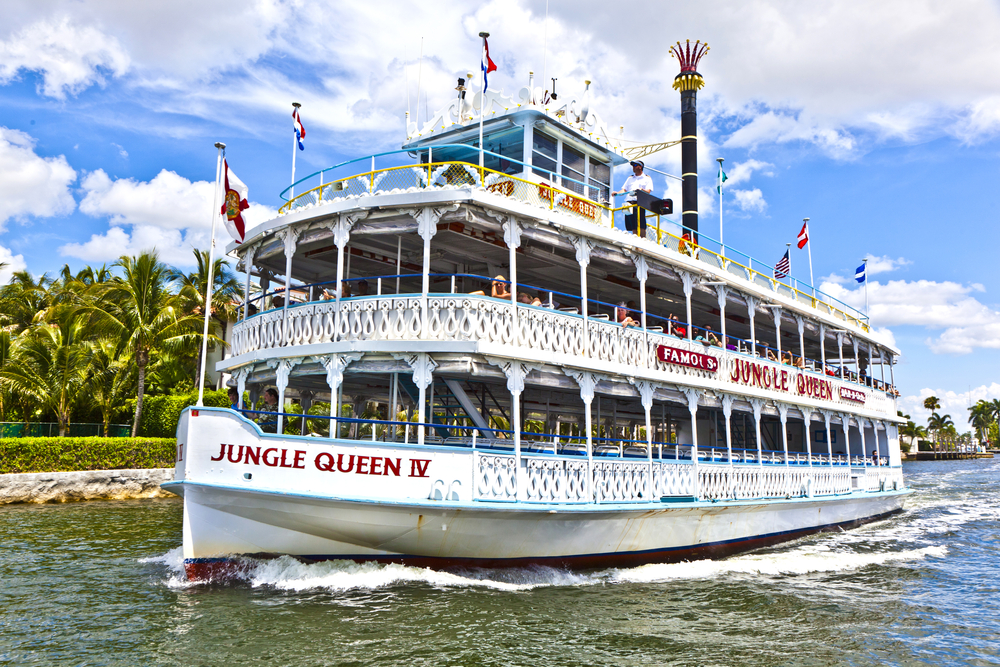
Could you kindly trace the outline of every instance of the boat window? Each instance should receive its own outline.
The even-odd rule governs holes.
[[[589,198],[595,201],[606,202],[609,200],[610,184],[610,165],[596,160],[591,156],[589,168]]]
[[[563,148],[562,163],[562,175],[574,180],[563,182],[563,187],[583,195],[585,176],[584,172],[586,161],[586,156],[581,152],[569,146],[564,144]]]
[[[541,169],[534,169],[535,173],[547,179],[552,179],[552,173],[557,171],[557,148],[558,144],[557,140],[536,130],[532,134],[533,142],[532,164]]]
[[[485,150],[498,154],[504,157],[498,157],[491,155],[486,155],[484,159],[484,166],[489,169],[509,174],[521,173],[522,168],[520,163],[523,159],[524,133],[521,127],[489,135],[485,140]]]

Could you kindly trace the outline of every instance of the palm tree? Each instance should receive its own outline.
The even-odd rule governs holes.
[[[161,349],[181,345],[196,338],[199,322],[198,317],[184,313],[178,296],[168,291],[167,286],[171,270],[157,259],[155,251],[141,253],[135,257],[122,256],[113,266],[122,270],[122,275],[109,282],[94,286],[99,300],[92,308],[101,333],[117,340],[119,353],[127,351],[131,354],[138,374],[136,402],[131,436],[136,437],[141,417],[146,370],[152,356]]]
[[[111,420],[123,404],[125,396],[130,392],[135,380],[134,366],[128,353],[119,354],[117,341],[106,338],[94,342],[90,373],[86,383],[86,390],[100,409],[102,417],[104,437],[108,437]]]
[[[91,347],[86,340],[86,319],[76,308],[65,308],[58,312],[51,322],[39,323],[18,337],[14,350],[14,363],[8,363],[0,373],[0,381],[13,391],[31,400],[45,410],[53,410],[59,426],[59,437],[65,436],[72,411],[82,394],[90,363]]]
[[[42,317],[51,304],[49,289],[52,282],[45,273],[36,280],[29,271],[19,271],[14,273],[9,283],[0,289],[0,324],[9,329],[15,335],[26,330]]]
[[[211,311],[212,334],[218,336],[219,340],[224,339],[226,323],[237,319],[239,304],[242,297],[242,286],[236,275],[229,267],[229,262],[220,258],[213,261],[212,281],[213,285]],[[203,320],[205,313],[205,297],[208,280],[209,251],[193,250],[197,267],[193,273],[184,273],[174,269],[169,278],[179,286],[179,295],[183,301],[185,312],[195,315]],[[201,367],[201,350],[198,346],[194,376],[197,385],[197,374]]]
[[[986,430],[994,420],[993,417],[992,404],[985,400],[980,400],[973,406],[969,408],[969,423],[974,427],[978,440],[983,440],[983,436]]]
[[[924,408],[933,412],[937,411],[941,406],[939,399],[935,396],[930,396],[924,400],[923,404]]]
[[[950,415],[941,415],[936,412],[933,412],[928,420],[928,430],[935,434],[935,442],[938,438],[937,436],[942,432],[954,431],[954,423]]]

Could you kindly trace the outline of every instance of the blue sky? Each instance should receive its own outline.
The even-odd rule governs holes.
[[[561,94],[577,93],[592,78],[593,108],[613,127],[625,125],[625,139],[642,143],[679,137],[679,96],[669,87],[678,67],[666,50],[673,41],[700,38],[713,47],[699,67],[708,84],[699,95],[702,230],[717,236],[719,207],[714,192],[715,157],[724,157],[729,180],[724,205],[726,243],[773,265],[809,216],[817,284],[839,298],[861,307],[865,296],[850,277],[863,256],[870,256],[872,322],[905,353],[896,373],[904,410],[923,420],[922,398],[935,393],[960,424],[969,401],[1000,397],[1000,283],[996,269],[1000,100],[1000,5],[986,0],[798,3],[782,1],[649,4],[638,22],[605,2],[550,2],[531,0],[500,2],[371,3],[181,0],[169,3],[7,0],[0,35],[0,227],[0,281],[22,267],[36,274],[114,261],[120,255],[154,246],[171,264],[191,265],[191,248],[207,246],[216,140],[226,142],[229,163],[250,188],[251,220],[272,218],[290,177],[291,101],[300,101],[308,148],[299,156],[298,175],[345,160],[400,147],[405,111],[437,110],[454,96],[455,77],[478,67],[478,31],[491,31],[491,54],[499,66],[490,85],[515,95],[534,70],[537,82],[556,76]],[[648,157],[649,166],[679,174],[679,149]],[[793,273],[808,281],[806,254],[793,248]],[[654,174],[658,190],[680,202],[678,186]]]

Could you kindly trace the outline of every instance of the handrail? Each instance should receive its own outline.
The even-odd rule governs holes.
[[[539,196],[548,199],[550,208],[556,208],[558,196],[580,201],[581,205],[575,212],[580,213],[579,208],[594,207],[595,213],[610,214],[613,227],[615,214],[634,208],[628,204],[618,207],[586,197],[588,190],[598,187],[546,169],[489,151],[482,153],[524,167],[521,173],[546,172],[553,183],[542,184],[471,163],[462,161],[413,163],[370,170],[336,179],[305,191],[288,200],[285,195],[294,188],[312,178],[351,164],[368,161],[374,166],[374,158],[425,151],[425,149],[389,151],[346,161],[313,173],[300,179],[280,193],[279,197],[287,201],[278,211],[282,214],[289,212],[296,201],[317,196],[321,202],[324,189],[335,189],[356,179],[369,180],[369,193],[375,194],[379,180],[390,172],[416,168],[427,169],[427,181],[424,187],[433,187],[432,178],[434,169],[447,165],[459,165],[479,172],[479,187],[494,188],[496,184],[484,187],[488,174],[539,188]],[[774,267],[730,246],[720,243],[709,235],[685,227],[680,223],[671,221],[681,232],[681,236],[662,229],[660,216],[656,216],[656,242],[662,245],[665,237],[678,243],[678,251],[697,259],[702,251],[714,256],[719,267],[727,271],[730,264],[742,268],[752,283],[759,275],[777,292],[779,285],[791,291],[794,298],[807,300],[813,308],[818,308],[818,303],[824,303],[832,310],[842,314],[845,321],[853,323],[866,331],[870,331],[868,316],[833,296],[813,286],[794,279],[784,281],[774,277]],[[476,150],[467,144],[445,144],[427,148]],[[705,240],[719,246],[719,252],[706,247]],[[727,253],[747,258],[746,264],[730,257]],[[573,184],[580,189],[560,187],[556,184]],[[593,215],[582,215],[595,223],[600,223]],[[800,285],[808,287],[809,292],[798,289]],[[755,262],[767,272],[754,268]],[[552,190],[547,196],[542,190]],[[696,236],[699,242],[692,241]]]

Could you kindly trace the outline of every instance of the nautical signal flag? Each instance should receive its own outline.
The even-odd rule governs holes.
[[[487,78],[489,73],[497,70],[497,67],[491,59],[489,55],[488,42],[484,36],[483,43],[483,49],[481,67],[483,74],[483,93],[485,94],[487,87]]]
[[[297,107],[295,107],[292,114],[293,122],[293,127],[299,150],[304,150],[304,140],[306,133],[304,126],[301,121]]]
[[[808,223],[806,222],[803,226],[800,232],[797,237],[798,242],[797,245],[798,249],[802,249],[809,242]]]
[[[866,283],[866,263],[864,263],[856,269],[855,280],[859,283]]]
[[[248,188],[228,167],[228,161],[224,160],[224,195],[221,210],[227,229],[238,245],[245,240],[246,224],[242,212],[250,207],[247,200]]]
[[[717,192],[722,194],[722,184],[729,179],[722,169],[721,164],[720,165],[718,179]]]
[[[776,264],[774,268],[774,278],[779,279],[786,278],[790,272],[790,261],[789,252],[787,249],[786,252],[780,260]]]

